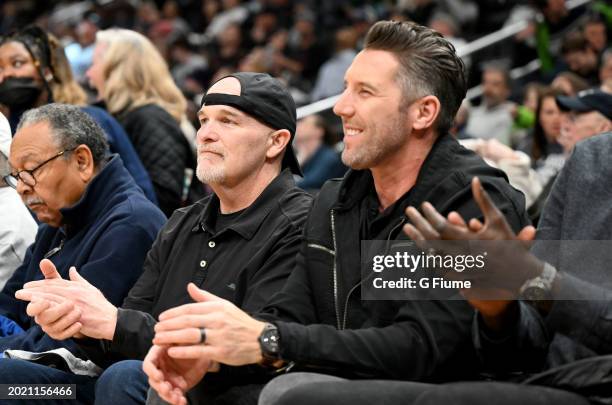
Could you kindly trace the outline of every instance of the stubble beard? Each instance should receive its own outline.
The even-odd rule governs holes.
[[[355,147],[350,150],[345,149],[342,154],[341,158],[343,163],[347,166],[355,170],[361,170],[374,167],[381,163],[387,157],[398,150],[404,142],[407,135],[405,125],[398,117],[388,124],[372,126],[369,129],[372,135],[371,137],[356,148]]]

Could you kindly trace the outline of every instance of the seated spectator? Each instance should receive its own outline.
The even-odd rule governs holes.
[[[76,41],[69,44],[65,47],[66,56],[70,64],[71,69],[78,82],[83,83],[86,78],[85,74],[92,61],[96,33],[98,29],[96,23],[99,19],[94,13],[85,18],[79,22],[76,28]]]
[[[44,105],[51,101],[76,105],[88,114],[104,129],[111,153],[118,153],[127,169],[148,198],[153,202],[157,202],[150,179],[124,130],[110,115],[100,108],[86,105],[86,94],[74,79],[62,47],[56,38],[37,27],[30,26],[2,39],[0,43],[0,67],[3,73],[0,83],[0,103],[5,105],[9,111],[9,120],[15,128],[24,110]]]
[[[345,28],[337,31],[335,38],[336,48],[333,56],[320,67],[317,78],[311,94],[311,100],[315,101],[340,94],[343,90],[343,80],[344,74],[352,62],[356,54],[355,48],[357,39],[355,31],[350,28]]]
[[[229,66],[235,68],[247,52],[244,45],[243,36],[239,25],[233,23],[227,25],[214,39],[210,44],[208,48],[210,67],[213,72],[225,66]]]
[[[593,16],[587,20],[584,24],[583,29],[583,34],[590,47],[599,55],[604,51],[608,43],[607,30],[606,24],[603,19],[597,16]]]
[[[209,40],[216,38],[228,27],[233,24],[239,27],[241,23],[248,18],[249,14],[248,8],[240,4],[240,0],[223,0],[221,3],[224,11],[219,12],[212,17],[209,16],[209,24],[208,24],[204,35]],[[210,1],[205,1],[203,5],[210,3],[213,3]]]
[[[92,66],[87,72],[90,82],[98,92],[98,96],[110,113],[116,117],[126,131],[151,179],[160,208],[169,217],[175,209],[182,206],[189,198],[185,185],[191,183],[195,161],[190,144],[180,125],[186,121],[186,100],[173,81],[165,61],[147,38],[133,31],[120,29],[98,31]]]
[[[460,49],[466,45],[467,41],[460,36],[460,29],[453,16],[442,12],[436,12],[429,21],[428,26],[436,31],[441,33],[455,48],[460,54]],[[466,71],[470,71],[472,60],[470,56],[461,57],[466,67]]]
[[[467,123],[466,132],[473,137],[485,139],[496,139],[506,145],[511,145],[511,134],[514,120],[512,115],[513,103],[508,101],[510,93],[510,79],[508,71],[500,66],[490,65],[484,68],[482,76],[482,100],[479,106],[472,108]]]
[[[598,53],[590,45],[582,33],[578,32],[570,32],[564,37],[561,49],[561,54],[564,61],[572,72],[578,75],[589,83],[590,88],[599,84],[598,71],[599,66]]]
[[[578,93],[577,97],[572,98],[563,96],[556,97],[557,104],[561,110],[566,112],[563,117],[561,131],[558,142],[563,146],[566,151],[571,151],[577,142],[600,133],[612,130],[612,95],[599,90],[591,89]]]
[[[294,24],[288,33],[287,46],[279,56],[275,59],[275,63],[281,66],[283,70],[296,80],[306,82],[310,87],[314,83],[322,65],[330,56],[334,43],[327,44],[321,37],[317,35],[317,25],[316,15],[309,11],[303,12],[295,16]]]
[[[57,269],[56,276],[68,277],[69,266],[75,266],[79,273],[74,269],[69,273],[72,279],[87,280],[93,290],[105,295],[113,305],[119,305],[140,275],[146,254],[165,219],[160,210],[147,200],[125,169],[117,155],[107,159],[105,137],[100,127],[85,113],[76,107],[62,104],[49,104],[23,113],[11,146],[10,161],[13,172],[6,178],[11,186],[16,188],[24,202],[42,223],[22,265],[18,268],[0,293],[0,314],[4,324],[24,331],[0,338],[0,351],[11,349],[32,352],[41,352],[58,348],[67,348],[75,356],[85,358],[84,353],[72,342],[59,342],[48,336],[27,313],[25,304],[15,298],[15,294],[25,283],[43,278],[39,265],[43,259]],[[26,383],[48,368],[39,363],[8,358],[0,358],[0,380]],[[77,374],[75,378],[85,384],[91,383],[91,377]],[[77,390],[77,400],[91,399],[84,390]],[[45,382],[60,383],[64,381],[58,373]],[[56,358],[52,364],[61,368],[63,363]],[[50,306],[55,311],[59,309],[54,302]],[[67,351],[61,357],[72,357]],[[79,314],[71,309],[72,317]],[[45,364],[44,356],[39,360]]]
[[[219,80],[209,89],[199,113],[201,127],[198,133],[199,152],[197,175],[200,180],[210,185],[214,193],[194,205],[177,211],[161,231],[144,264],[144,272],[120,308],[85,281],[47,280],[32,284],[18,295],[23,298],[55,296],[54,300],[70,302],[84,314],[77,329],[55,327],[57,322],[43,323],[46,314],[37,312],[41,302],[29,304],[28,309],[51,336],[64,339],[74,336],[77,331],[88,339],[75,339],[98,365],[108,368],[99,379],[96,389],[96,404],[145,403],[148,385],[141,361],[151,346],[156,320],[163,310],[191,301],[186,285],[192,283],[227,299],[248,312],[260,311],[271,295],[282,287],[296,262],[302,238],[302,229],[312,198],[295,186],[292,173],[299,174],[299,167],[290,145],[295,129],[295,105],[289,94],[278,81],[267,75],[250,73],[239,73]],[[210,399],[225,396],[224,391],[233,384],[249,382],[249,376],[221,378],[203,388]],[[49,369],[40,371],[39,382],[52,380],[60,371]],[[63,373],[61,379],[78,382],[73,374]],[[72,325],[75,321],[66,310],[63,319]],[[82,391],[91,388],[79,386]],[[202,362],[195,367],[207,366]]]
[[[561,169],[564,159],[564,152],[562,146],[557,142],[560,135],[562,118],[561,113],[556,102],[556,97],[564,94],[561,91],[550,88],[544,88],[540,94],[535,111],[537,116],[532,136],[528,138],[523,145],[522,151],[526,152],[531,160],[531,165],[536,171],[539,181],[542,185],[546,185],[556,174]]]
[[[608,259],[602,249],[608,250],[612,234],[609,213],[610,201],[607,180],[612,177],[612,168],[609,157],[612,152],[612,131],[591,138],[578,144],[555,183],[538,228],[536,241],[531,254],[523,245],[515,244],[516,248],[503,250],[504,244],[487,244],[488,253],[498,258],[495,268],[488,268],[486,282],[504,300],[490,301],[473,297],[469,302],[480,312],[475,321],[475,342],[485,363],[500,376],[512,372],[525,382],[520,385],[505,383],[467,383],[436,387],[418,399],[417,404],[432,404],[452,397],[457,404],[486,404],[494,393],[499,397],[544,404],[581,404],[609,402],[612,398],[605,381],[609,379],[612,327],[609,321],[612,296]],[[484,224],[473,219],[468,225],[458,216],[446,219],[429,206],[423,206],[424,217],[412,208],[408,213],[416,227],[409,226],[405,229],[410,237],[423,242],[422,247],[432,246],[423,240],[531,240],[535,233],[532,227],[523,229],[518,236],[514,235],[494,204],[475,181],[474,193],[485,216]],[[588,279],[598,272],[606,278],[602,281]],[[594,241],[605,242],[594,249]],[[576,243],[591,240],[591,244]]]
[[[297,125],[296,136],[294,143],[298,161],[302,169],[303,175],[303,179],[297,182],[298,186],[306,190],[318,190],[329,179],[343,176],[347,169],[341,162],[339,154],[331,147],[325,144],[325,138],[327,134],[327,130],[323,118],[318,115],[311,115],[300,120]]]
[[[551,87],[561,90],[566,96],[575,97],[580,91],[587,90],[590,86],[588,82],[576,74],[568,71],[565,71],[560,73],[555,77],[551,83]]]
[[[0,233],[0,290],[4,287],[7,281],[22,263],[25,257],[26,250],[34,240],[38,226],[15,190],[8,185],[4,179],[10,172],[8,161],[12,136],[9,124],[4,115],[0,114],[0,222],[2,226]]]
[[[612,48],[608,48],[603,52],[601,60],[601,66],[599,72],[599,77],[602,85],[601,90],[608,93],[612,93]]]

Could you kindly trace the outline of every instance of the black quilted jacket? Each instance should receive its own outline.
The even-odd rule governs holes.
[[[169,217],[173,211],[183,205],[183,188],[186,168],[195,168],[195,158],[183,133],[177,121],[166,111],[157,105],[153,104],[148,104],[121,114],[117,117],[130,138],[140,158],[152,181],[161,210]]]

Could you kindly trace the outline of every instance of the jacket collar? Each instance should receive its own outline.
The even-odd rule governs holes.
[[[243,211],[227,229],[231,229],[239,234],[245,239],[250,240],[268,215],[277,204],[280,196],[290,189],[296,186],[293,177],[289,169],[285,169],[270,183],[253,203]],[[215,233],[222,230],[215,230],[214,223],[219,211],[219,200],[216,194],[212,194],[206,203],[202,212],[198,219],[199,227],[204,230]]]
[[[124,167],[122,162],[117,154],[111,156],[99,173],[95,176],[87,186],[84,193],[78,201],[72,206],[60,209],[62,216],[62,228],[68,237],[72,236],[95,221],[102,213],[110,199],[132,182],[131,176]]]
[[[419,172],[415,185],[400,199],[404,200],[401,204],[407,206],[408,202],[415,201],[419,202],[433,186],[448,175],[453,168],[451,163],[455,156],[459,143],[450,134],[445,134],[438,137],[434,143]],[[365,198],[365,196],[373,190],[374,184],[373,178],[370,170],[352,170],[351,168],[343,178],[337,203],[334,208],[340,210],[345,210],[350,209]]]

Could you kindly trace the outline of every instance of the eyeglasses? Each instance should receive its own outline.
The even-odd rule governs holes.
[[[34,187],[36,185],[37,181],[34,176],[34,172],[42,167],[46,164],[63,155],[68,152],[74,151],[76,148],[66,149],[60,152],[36,166],[36,167],[30,170],[21,170],[15,174],[11,174],[7,175],[3,178],[7,184],[16,190],[18,182],[20,180],[26,185],[30,187]]]

